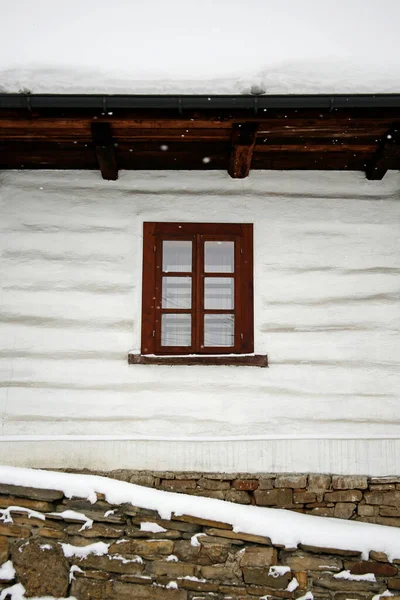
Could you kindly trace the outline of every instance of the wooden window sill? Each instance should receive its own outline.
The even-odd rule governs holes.
[[[266,355],[202,355],[190,355],[172,356],[164,355],[160,356],[154,355],[146,355],[130,353],[128,355],[128,364],[153,365],[166,365],[171,366],[184,365],[188,366],[193,365],[216,366],[216,365],[229,366],[245,366],[268,367],[268,356]]]

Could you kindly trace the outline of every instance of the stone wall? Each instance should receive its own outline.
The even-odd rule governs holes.
[[[282,508],[314,515],[356,520],[391,526],[400,526],[400,477],[380,477],[302,474],[261,474],[191,473],[157,472],[120,470],[104,474],[110,477],[164,490],[199,496],[210,497],[237,503]]]
[[[77,498],[67,499],[58,491],[0,485],[0,566],[0,589],[11,588],[10,592],[3,592],[2,599],[11,595],[12,586],[22,584],[26,590],[26,597],[39,596],[74,597],[78,600],[123,600],[138,598],[144,600],[231,600],[283,599],[369,600],[390,589],[393,600],[400,600],[400,558],[391,562],[383,552],[371,552],[368,560],[362,560],[360,552],[304,546],[289,549],[274,545],[268,537],[234,532],[229,524],[186,516],[172,516],[171,520],[162,520],[157,512],[138,508],[131,505],[110,505],[100,494],[95,504]],[[284,488],[259,489],[261,493],[283,489],[298,493],[286,483]],[[209,479],[218,483],[224,479]]]

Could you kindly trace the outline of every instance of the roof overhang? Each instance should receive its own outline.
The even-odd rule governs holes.
[[[0,169],[100,169],[105,179],[117,179],[119,169],[227,169],[232,177],[246,177],[251,169],[316,169],[365,171],[369,179],[381,179],[388,169],[400,169],[400,94],[318,95],[270,95],[256,96],[234,95],[104,95],[0,94]]]

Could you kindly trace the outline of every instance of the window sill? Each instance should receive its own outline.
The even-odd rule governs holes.
[[[128,364],[151,365],[166,365],[171,366],[184,365],[188,366],[195,365],[214,366],[218,365],[225,366],[245,366],[268,367],[268,355],[212,355],[191,355],[171,356],[165,355],[161,356],[153,355],[146,355],[130,353],[128,355]]]

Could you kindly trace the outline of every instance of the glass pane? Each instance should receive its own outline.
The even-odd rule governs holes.
[[[162,314],[161,346],[191,346],[191,315],[187,314]]]
[[[173,309],[171,308],[187,309],[191,308],[191,297],[192,293],[191,289],[192,279],[191,277],[162,277],[162,308]]]
[[[192,272],[192,241],[163,241],[163,263],[162,268],[164,272]]]
[[[204,304],[204,309],[219,309],[230,310],[234,308],[234,279],[230,277],[225,278],[219,277],[205,277]]]
[[[229,242],[216,241],[212,242],[205,242],[205,272],[214,273],[230,273],[234,272],[234,242]]]
[[[208,314],[204,316],[204,346],[209,347],[230,346],[234,346],[234,315],[226,315]]]

